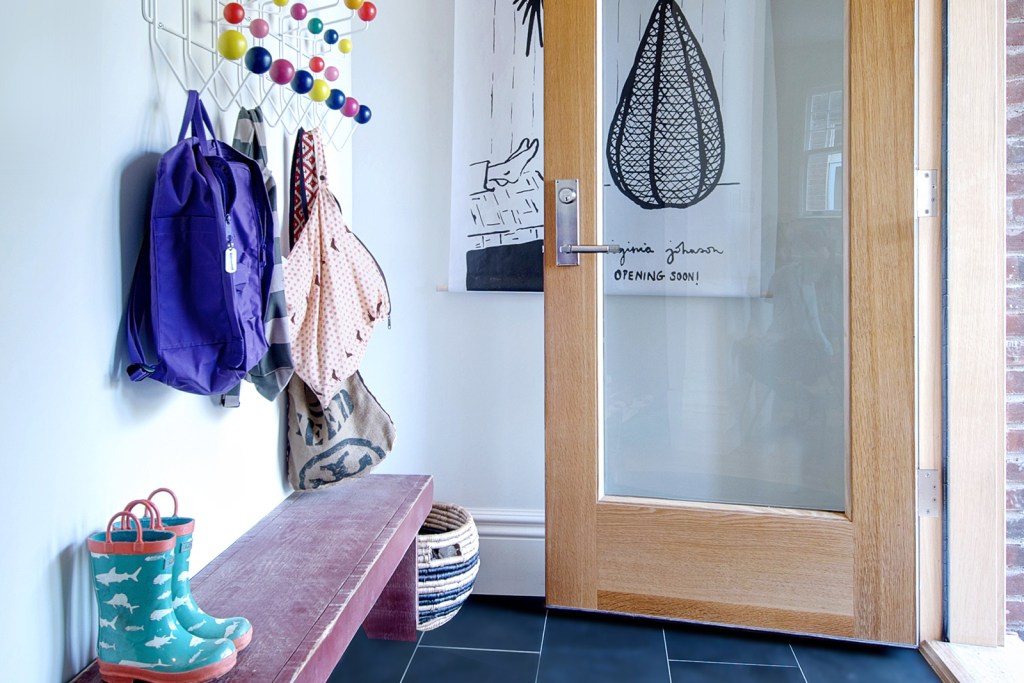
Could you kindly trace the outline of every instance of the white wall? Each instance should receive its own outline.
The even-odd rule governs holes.
[[[96,619],[85,539],[127,501],[161,485],[176,489],[186,514],[198,519],[192,566],[199,569],[288,494],[280,463],[280,411],[246,386],[240,410],[229,411],[154,383],[131,384],[124,375],[123,309],[141,236],[156,155],[172,145],[185,97],[167,77],[155,77],[145,26],[134,3],[70,3],[59,11],[29,2],[12,5],[0,31],[7,53],[32,55],[0,75],[5,106],[0,109],[0,219],[6,264],[0,276],[6,315],[0,350],[4,365],[0,410],[4,426],[0,594],[6,612],[0,631],[4,679],[29,683],[67,680],[94,656]],[[446,275],[451,124],[451,3],[396,1],[384,6],[374,29],[356,40],[354,94],[374,107],[374,120],[354,137],[354,228],[378,258],[387,274],[393,300],[393,330],[379,329],[364,363],[365,379],[398,424],[399,443],[380,471],[433,473],[438,497],[477,510],[490,532],[480,589],[505,592],[536,592],[542,583],[543,421],[541,296],[438,293]],[[503,583],[496,570],[512,563],[528,576]]]
[[[427,2],[395,0],[380,4],[378,19],[370,31],[355,38],[353,95],[373,108],[373,120],[354,135],[354,212],[351,226],[378,258],[386,274],[392,297],[392,330],[378,329],[362,365],[365,381],[397,423],[397,447],[378,470],[390,472],[427,472],[435,477],[435,498],[464,505],[476,514],[483,538],[481,572],[476,591],[539,594],[543,591],[544,425],[542,294],[454,293],[436,291],[447,280],[451,174],[453,22],[454,0]]]
[[[155,383],[131,384],[124,374],[123,309],[141,236],[155,155],[169,147],[178,128],[185,95],[170,88],[158,99],[145,28],[136,3],[10,4],[0,34],[11,60],[0,76],[4,105],[0,110],[0,227],[5,255],[0,284],[5,307],[0,357],[4,358],[0,410],[3,428],[0,558],[0,656],[4,680],[26,683],[65,681],[94,657],[96,618],[85,539],[129,500],[166,485],[178,492],[184,514],[197,518],[193,565],[203,566],[278,503],[287,492],[279,463],[279,410],[246,386],[240,410],[215,408],[207,398],[181,394]]]

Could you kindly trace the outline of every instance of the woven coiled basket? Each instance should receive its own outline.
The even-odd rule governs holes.
[[[442,625],[453,618],[471,593],[479,567],[479,540],[477,528],[470,513],[459,505],[435,502],[417,536],[418,600],[418,630],[429,631]]]

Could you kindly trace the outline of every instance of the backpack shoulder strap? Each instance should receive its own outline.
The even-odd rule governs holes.
[[[186,108],[178,139],[180,143],[185,137],[191,124],[192,136],[204,142],[208,139],[205,133],[208,129],[212,140],[216,138],[211,121],[197,91],[189,89]]]
[[[146,361],[141,338],[141,326],[151,326],[148,312],[151,304],[149,254],[149,232],[148,228],[144,232],[142,244],[137,259],[126,309],[126,326],[127,344],[130,363],[126,370],[131,380],[136,382],[148,378],[155,370],[155,366]]]

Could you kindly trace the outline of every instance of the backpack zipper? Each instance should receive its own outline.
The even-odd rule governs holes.
[[[230,214],[230,210],[226,205],[225,198],[231,194],[227,179],[223,177],[223,173],[230,173],[230,167],[217,169],[212,162],[210,167],[221,191],[219,198],[218,196],[220,212],[224,217],[224,224],[226,244],[224,252],[224,268],[226,273],[231,274],[237,272],[237,252],[234,245]],[[218,156],[218,162],[222,160]]]
[[[228,284],[226,294],[231,310],[235,314],[230,317],[234,323],[236,337],[242,341],[242,349],[240,367],[246,365],[246,351],[244,341],[245,337],[242,322],[236,306],[235,296],[234,279],[231,275],[232,271],[227,270],[229,253],[237,259],[232,237],[230,217],[230,209],[225,205],[224,196],[231,190],[227,186],[227,181],[222,178],[211,162],[205,162],[213,177],[214,183],[210,185],[218,210],[218,214],[224,217],[223,227],[226,241],[225,254],[225,270],[228,275]],[[230,169],[226,170],[230,174]]]
[[[235,273],[237,269],[237,252],[234,246],[229,213],[225,213],[225,228],[227,236],[226,248],[224,254],[225,272],[229,274]]]

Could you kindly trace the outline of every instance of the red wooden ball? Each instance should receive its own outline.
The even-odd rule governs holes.
[[[242,22],[245,16],[245,11],[241,4],[236,2],[232,2],[224,6],[223,15],[226,21],[232,24],[238,24]]]
[[[318,56],[315,56],[310,59],[309,64],[310,68],[313,72],[318,73],[325,69],[325,62],[323,58]]]
[[[367,1],[362,4],[357,11],[359,18],[366,22],[370,22],[376,17],[377,9],[373,3]]]

